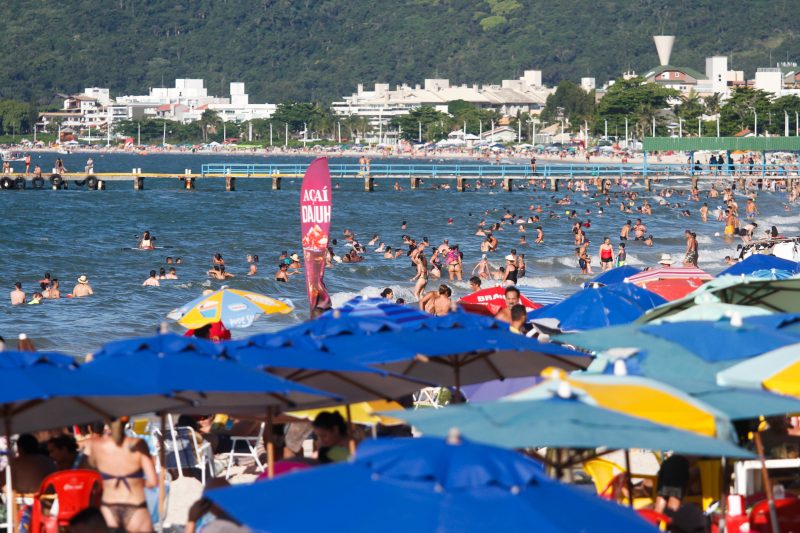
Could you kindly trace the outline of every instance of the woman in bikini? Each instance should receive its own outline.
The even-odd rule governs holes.
[[[154,530],[146,502],[144,489],[158,486],[154,464],[145,442],[137,438],[129,438],[124,435],[123,422],[118,420],[111,424],[111,432],[91,440],[88,444],[90,462],[100,473],[103,479],[103,492],[101,511],[109,528],[113,530],[121,530],[133,532],[150,532]]]
[[[428,281],[428,266],[424,254],[421,252],[414,257],[414,263],[417,269],[416,275],[409,281],[416,281],[414,289],[414,296],[419,300],[421,300],[423,293]]]

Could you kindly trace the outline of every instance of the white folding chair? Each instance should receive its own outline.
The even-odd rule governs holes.
[[[414,407],[415,410],[421,407],[430,407],[436,409],[443,407],[439,403],[440,391],[442,390],[438,387],[427,387],[422,389],[413,395],[412,395]]]
[[[260,473],[264,471],[264,466],[261,461],[257,449],[262,442],[265,427],[265,423],[262,423],[259,428],[259,432],[257,436],[231,436],[231,451],[218,454],[220,455],[228,455],[228,461],[226,470],[225,479],[229,479],[231,470],[237,457],[248,457],[254,460]],[[247,447],[247,451],[237,451],[237,444],[241,442]]]

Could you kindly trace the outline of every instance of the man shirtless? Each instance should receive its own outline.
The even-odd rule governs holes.
[[[79,297],[77,298],[93,295],[93,291],[91,286],[89,285],[87,276],[81,275],[78,279],[78,284],[76,284],[72,292],[72,297]]]
[[[20,305],[25,303],[26,299],[26,295],[22,288],[21,282],[14,282],[14,288],[11,292],[10,295],[11,305]]]
[[[449,313],[453,310],[453,303],[451,299],[452,291],[446,284],[441,284],[437,291],[431,291],[425,294],[419,302],[420,308],[421,309],[435,316],[443,316]]]

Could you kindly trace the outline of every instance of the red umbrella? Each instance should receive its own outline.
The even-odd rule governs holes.
[[[670,301],[676,300],[682,298],[702,285],[706,280],[695,278],[675,278],[671,279],[658,279],[648,282],[638,283],[639,286],[657,294]]]
[[[463,297],[458,302],[464,310],[472,313],[495,316],[500,310],[507,307],[505,299],[505,291],[506,287],[498,286],[483,289]],[[528,311],[532,311],[543,306],[541,304],[534,302],[520,294],[520,304],[525,306]]]

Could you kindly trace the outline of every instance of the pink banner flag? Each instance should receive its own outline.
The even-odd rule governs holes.
[[[319,311],[331,308],[331,300],[323,281],[332,211],[332,198],[331,181],[327,158],[322,157],[314,160],[307,169],[303,180],[300,199],[302,244],[303,250],[306,285],[311,315],[314,318]]]

